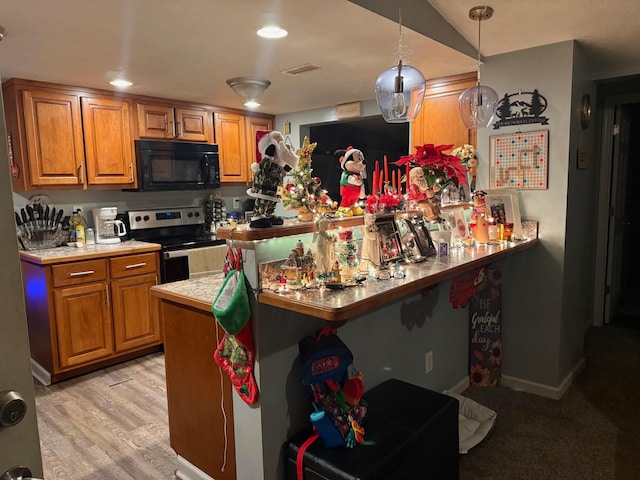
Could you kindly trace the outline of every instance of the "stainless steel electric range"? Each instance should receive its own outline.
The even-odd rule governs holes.
[[[204,211],[202,206],[191,207],[173,207],[160,209],[132,210],[126,213],[127,226],[130,238],[141,241],[156,243],[162,245],[160,256],[161,282],[166,283],[180,280],[189,279],[188,249],[224,244],[225,240],[218,239],[204,230]]]

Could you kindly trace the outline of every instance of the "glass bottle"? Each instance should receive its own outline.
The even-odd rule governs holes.
[[[69,218],[69,242],[74,243],[72,242],[76,242],[77,238],[77,233],[76,228],[78,224],[79,216],[77,210],[74,210]]]

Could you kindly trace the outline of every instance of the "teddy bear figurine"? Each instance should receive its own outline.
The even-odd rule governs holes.
[[[362,209],[357,203],[364,200],[366,196],[365,192],[366,164],[362,151],[349,146],[346,150],[342,149],[337,150],[333,153],[339,159],[341,167],[343,171],[340,178],[340,189],[341,201],[338,212],[345,216],[358,215],[362,214]]]
[[[275,205],[281,201],[279,190],[282,186],[285,173],[285,169],[296,169],[298,162],[298,157],[288,147],[284,142],[284,138],[279,131],[258,131],[256,135],[257,147],[257,161],[251,167],[254,174],[252,187],[247,190],[247,194],[255,199],[255,205],[250,224],[250,228],[267,228],[285,223],[282,217],[274,216]]]
[[[490,239],[488,231],[490,211],[486,205],[485,197],[486,193],[481,190],[476,190],[472,196],[473,202],[473,207],[470,214],[470,219],[471,233],[474,240],[479,243],[488,243]]]

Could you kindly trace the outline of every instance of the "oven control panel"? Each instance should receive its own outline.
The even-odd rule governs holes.
[[[204,224],[204,210],[200,205],[195,207],[183,207],[162,209],[136,210],[127,212],[129,220],[130,229],[134,230],[167,227]]]

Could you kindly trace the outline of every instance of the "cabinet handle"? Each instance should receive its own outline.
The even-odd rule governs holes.
[[[178,138],[181,138],[183,134],[182,129],[182,122],[177,122],[177,124],[178,130],[177,128],[178,134]]]
[[[106,299],[107,307],[110,307],[110,300],[109,289],[109,285],[105,285]]]
[[[142,262],[140,263],[127,265],[126,264],[125,269],[129,269],[142,267],[147,265],[147,263],[146,262]]]
[[[83,184],[84,182],[84,163],[82,162],[78,168],[78,171],[79,183]]]
[[[133,164],[134,163],[130,162],[130,179],[131,183],[134,183],[134,179]]]
[[[68,275],[71,277],[85,276],[93,274],[96,272],[93,270],[87,270],[89,271],[73,272]]]
[[[158,278],[156,274],[155,279],[155,285],[158,285]]]

